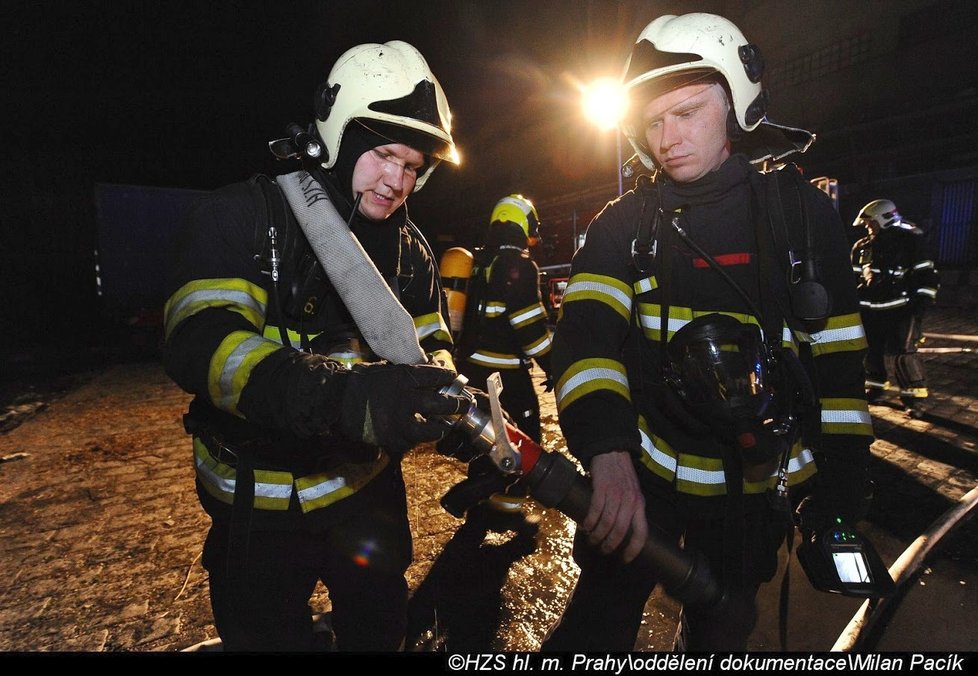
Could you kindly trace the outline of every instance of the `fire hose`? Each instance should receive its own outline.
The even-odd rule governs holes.
[[[580,473],[572,462],[560,453],[547,451],[506,420],[498,398],[503,386],[499,374],[494,372],[486,382],[491,412],[480,409],[473,394],[464,388],[468,380],[462,375],[446,389],[444,393],[468,398],[471,404],[467,413],[445,420],[453,429],[463,432],[478,451],[487,455],[500,474],[523,480],[531,496],[543,506],[555,508],[579,524],[585,519],[591,502],[592,492],[590,481]],[[655,573],[668,594],[688,606],[710,608],[720,605],[725,598],[724,591],[714,577],[702,553],[683,549],[651,530],[634,564],[646,567]],[[463,504],[479,493],[479,487],[463,483],[446,495],[442,505]],[[468,489],[469,496],[458,495]]]

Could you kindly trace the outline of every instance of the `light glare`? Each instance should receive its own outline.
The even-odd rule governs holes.
[[[598,79],[585,87],[582,93],[582,104],[585,116],[603,130],[615,128],[623,117],[627,104],[625,92],[617,80],[607,77]]]

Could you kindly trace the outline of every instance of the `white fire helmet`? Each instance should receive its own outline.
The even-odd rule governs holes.
[[[866,226],[869,221],[874,222],[881,230],[890,227],[900,227],[903,223],[903,219],[898,211],[894,202],[884,199],[878,199],[868,203],[862,208],[852,224],[855,227]]]
[[[649,23],[638,37],[625,67],[623,85],[630,96],[647,87],[660,94],[718,73],[726,83],[737,125],[745,132],[752,132],[764,120],[767,96],[761,85],[763,62],[758,48],[749,42],[735,24],[720,16],[706,13],[691,13],[683,15],[664,15]],[[655,166],[645,140],[644,129],[634,112],[623,121],[622,129],[645,165],[651,169]]]
[[[417,179],[414,191],[420,190],[437,164],[443,159],[457,165],[460,159],[451,134],[451,113],[445,93],[420,52],[404,41],[392,41],[382,44],[372,43],[357,45],[338,57],[326,80],[316,92],[316,128],[327,149],[323,167],[329,169],[335,165],[343,136],[348,124],[355,120],[392,142],[407,145],[425,154],[428,167]]]

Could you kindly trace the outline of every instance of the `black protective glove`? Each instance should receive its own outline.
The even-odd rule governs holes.
[[[542,384],[542,388],[543,392],[548,393],[553,391],[555,385],[553,377],[551,373],[546,373],[545,378]]]
[[[355,365],[349,373],[343,395],[339,430],[347,438],[379,446],[395,454],[403,453],[418,443],[440,439],[449,428],[437,416],[455,415],[468,409],[468,401],[461,397],[440,394],[439,390],[453,382],[456,377],[454,371],[431,365],[397,365],[384,362]]]

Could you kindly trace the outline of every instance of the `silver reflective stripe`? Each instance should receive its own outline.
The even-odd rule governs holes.
[[[549,336],[547,336],[536,346],[525,351],[528,356],[534,356],[549,348],[551,345],[551,341]]]
[[[301,502],[306,502],[311,501],[344,488],[347,484],[345,478],[341,477],[337,477],[316,484],[312,486],[298,491],[298,497]]]
[[[235,491],[236,480],[220,476],[211,469],[201,457],[195,455],[195,460],[198,471],[205,476],[207,481],[223,492],[233,496]],[[283,499],[287,500],[291,498],[292,490],[292,483],[286,484],[265,483],[255,481],[255,497]]]
[[[652,283],[653,278],[649,277],[641,280],[634,285],[634,287],[637,293],[644,293],[654,290]]]
[[[657,315],[653,316],[642,313],[640,318],[643,328],[654,330],[661,330],[661,316]],[[668,327],[669,333],[675,333],[692,320],[678,319],[670,316]]]
[[[913,269],[916,270],[926,269],[935,267],[934,261],[924,261],[913,266]]]
[[[932,298],[936,298],[937,293],[937,289],[928,287],[922,287],[917,290],[917,294],[925,295]]]
[[[216,289],[201,289],[190,293],[170,308],[168,313],[168,317],[183,319],[183,313],[188,306],[202,304],[212,301],[220,301],[232,305],[247,307],[263,316],[267,307],[245,291]],[[167,326],[165,330],[169,333],[173,327]]]
[[[515,357],[509,358],[491,356],[478,352],[474,352],[469,358],[469,360],[482,362],[490,364],[507,365],[518,365],[522,363],[520,359]]]
[[[656,447],[650,437],[640,427],[639,431],[641,436],[641,446],[653,462],[667,470],[674,475],[677,469],[677,459],[665,453]]]
[[[882,302],[860,301],[860,306],[875,309],[884,309],[898,307],[908,304],[911,300],[905,297],[892,301]]]
[[[485,310],[485,315],[488,317],[501,315],[505,312],[506,308],[505,304],[493,303],[487,303]]]
[[[585,384],[589,381],[602,379],[615,381],[621,384],[627,388],[628,384],[627,377],[622,373],[616,370],[604,368],[590,368],[584,370],[567,380],[557,394],[557,400],[559,401],[564,398],[575,389]]]
[[[813,455],[810,449],[806,448],[803,448],[796,457],[789,459],[788,470],[789,474],[800,471],[801,469],[814,461]]]
[[[510,316],[509,321],[511,325],[515,325],[521,322],[536,316],[542,316],[544,312],[542,307],[539,306],[535,308],[511,318]]]
[[[676,474],[677,480],[687,481],[693,483],[709,485],[725,484],[725,476],[723,470],[706,470],[684,466],[680,465],[677,469]]]
[[[593,292],[608,295],[618,303],[623,306],[626,314],[631,311],[631,297],[625,292],[611,285],[592,281],[583,281],[580,280],[569,283],[565,290],[564,297],[572,296],[575,293]]]
[[[867,412],[856,410],[835,410],[823,409],[821,415],[821,421],[824,423],[853,423],[872,424],[871,415]]]
[[[861,323],[853,326],[828,329],[811,334],[812,343],[823,343],[838,342],[859,339],[865,337],[865,333]]]
[[[238,368],[251,351],[263,343],[270,342],[260,336],[255,335],[244,340],[229,354],[222,367],[219,383],[221,394],[221,407],[231,408],[235,403],[235,396],[233,388],[233,380]]]

